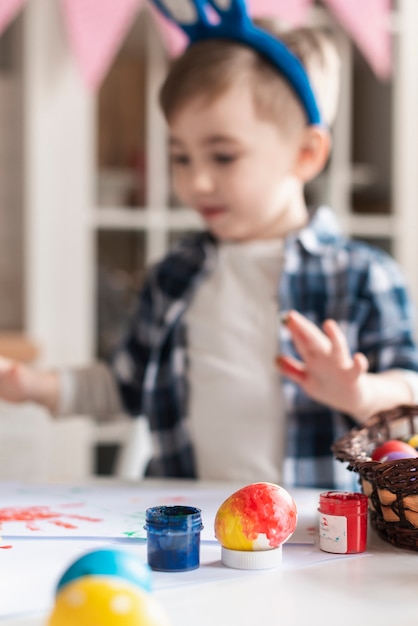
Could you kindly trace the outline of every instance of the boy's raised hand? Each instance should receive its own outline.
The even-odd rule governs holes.
[[[30,402],[35,402],[44,406],[48,409],[53,412],[56,408],[58,400],[58,381],[56,375],[53,373],[38,371],[23,364],[0,356],[0,399],[5,401],[17,403]]]
[[[323,331],[305,317],[295,311],[291,311],[286,317],[285,322],[301,360],[296,359],[290,356],[278,356],[276,362],[282,374],[296,383],[312,398],[321,403],[355,416],[362,417],[370,402],[369,394],[367,390],[367,377],[363,375],[368,371],[368,361],[364,354],[358,352],[352,356],[349,351],[348,344],[344,335],[335,320],[326,320],[323,325]]]
[[[23,402],[31,400],[32,377],[32,372],[27,366],[12,360],[6,358],[0,357],[0,398],[10,402]]]

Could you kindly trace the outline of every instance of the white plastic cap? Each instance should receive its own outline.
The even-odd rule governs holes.
[[[228,567],[236,569],[255,570],[274,568],[280,565],[282,560],[282,546],[268,550],[248,551],[233,550],[222,547],[221,554],[221,559],[223,564]]]

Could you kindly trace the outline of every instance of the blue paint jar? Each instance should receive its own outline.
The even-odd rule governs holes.
[[[171,572],[178,572],[192,570],[199,567],[200,559],[200,533],[203,528],[200,509],[188,506],[159,506],[146,509],[145,523],[144,527],[147,532],[147,545],[148,563],[152,570]]]

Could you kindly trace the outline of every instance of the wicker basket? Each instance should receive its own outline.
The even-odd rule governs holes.
[[[332,448],[336,458],[348,464],[348,469],[358,472],[362,490],[368,497],[371,523],[381,538],[400,548],[418,551],[418,458],[384,462],[371,461],[371,455],[375,447],[390,439],[409,437],[418,432],[418,405],[413,406],[400,406],[395,409],[377,414],[368,420],[365,425],[354,429],[335,442]]]

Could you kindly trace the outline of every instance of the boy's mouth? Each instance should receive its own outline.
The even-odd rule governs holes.
[[[207,206],[205,207],[200,207],[199,211],[204,219],[208,220],[216,218],[224,214],[225,214],[226,210],[224,207],[218,206]]]

